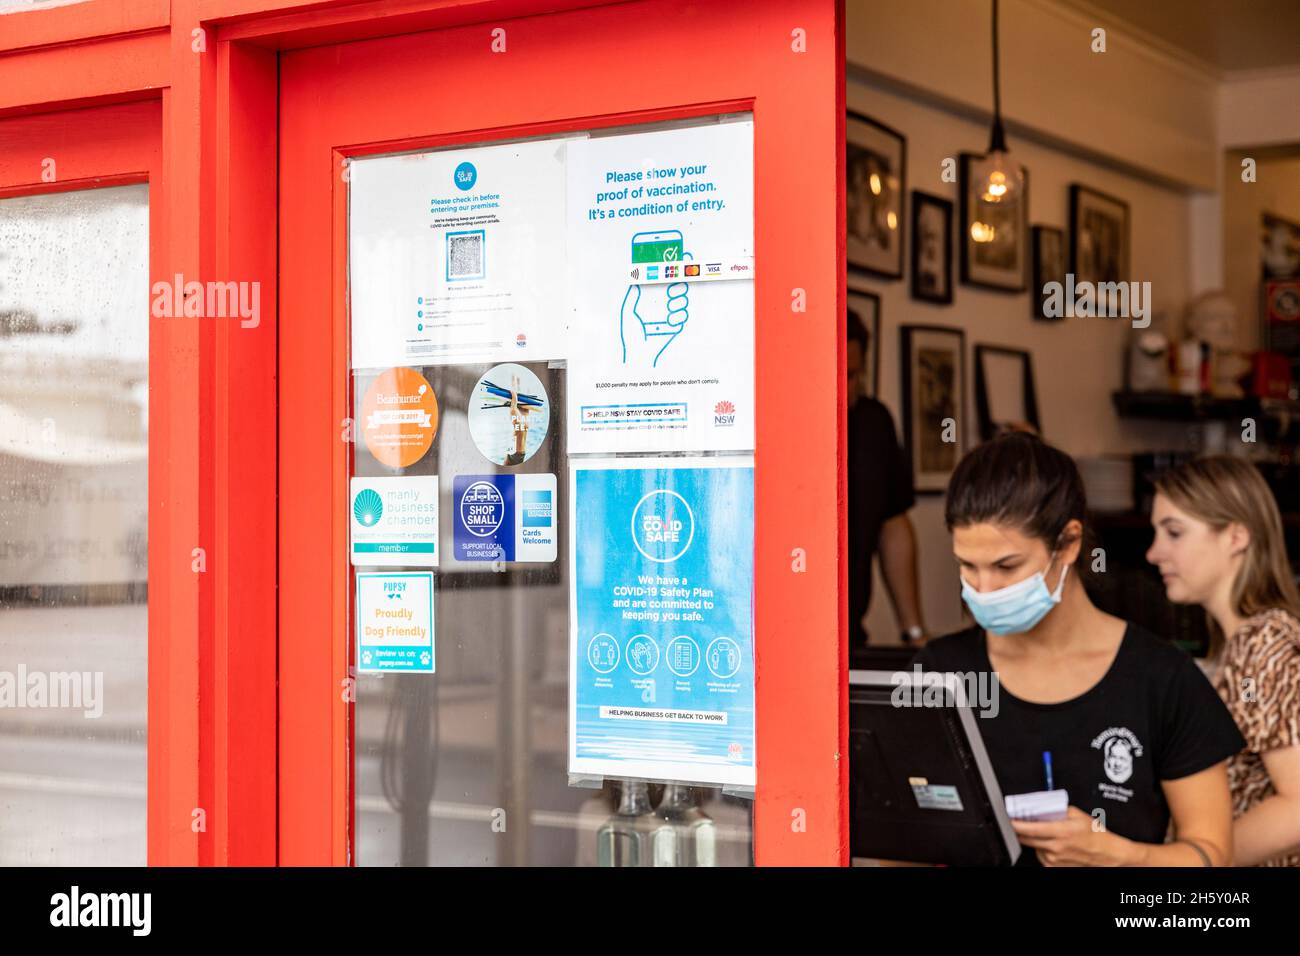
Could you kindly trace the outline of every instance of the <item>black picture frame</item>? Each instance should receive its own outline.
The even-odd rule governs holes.
[[[849,267],[884,278],[900,279],[903,273],[906,182],[906,138],[898,131],[868,116],[852,111],[846,111],[846,170],[845,183],[846,205],[846,254]],[[881,199],[871,195],[869,185],[873,173],[881,177]],[[878,238],[896,233],[892,241],[879,245]],[[888,225],[888,217],[892,212],[896,226],[892,231]]]
[[[1078,183],[1072,183],[1069,194],[1069,232],[1070,243],[1069,272],[1073,275],[1076,286],[1081,283],[1128,282],[1130,277],[1131,233],[1129,205],[1126,201]]]
[[[881,314],[881,301],[879,295],[868,290],[862,280],[850,275],[847,288],[848,308],[856,312],[864,324],[869,339],[868,354],[864,355],[864,370],[867,380],[864,384],[863,393],[864,397],[879,398],[879,386]]]
[[[966,382],[965,335],[963,329],[936,325],[902,325],[900,329],[900,345],[904,447],[911,467],[916,494],[942,494],[961,456],[965,430],[965,404]],[[952,420],[952,441],[945,440],[949,416]],[[944,381],[945,368],[951,380]],[[948,360],[944,362],[941,354],[946,352]]]
[[[949,306],[953,301],[953,225],[954,205],[950,200],[914,189],[911,194],[911,270],[910,293],[914,299]],[[923,245],[929,243],[931,252],[936,247],[940,261],[936,269],[923,268]],[[938,236],[934,236],[933,221],[927,221],[927,212],[936,210],[939,217]]]
[[[1038,411],[1031,353],[1026,350],[994,345],[976,344],[974,354],[976,411],[981,440],[988,441],[1002,431],[1022,424],[1011,420],[995,420],[990,398],[990,373],[986,366],[986,359],[994,356],[1007,358],[1018,361],[1020,368],[1023,423],[1031,426],[1035,433],[1041,434],[1041,424]]]
[[[1029,238],[1028,233],[1029,171],[1023,167],[1023,192],[1013,211],[1015,265],[1002,270],[999,277],[996,267],[975,262],[975,242],[970,233],[976,204],[972,196],[971,165],[985,158],[982,154],[962,152],[959,157],[959,189],[960,233],[958,240],[960,251],[960,275],[962,284],[1007,293],[1025,292],[1027,283]]]
[[[1043,289],[1048,282],[1058,282],[1062,284],[1062,296],[1067,269],[1066,238],[1064,229],[1046,225],[1032,225],[1031,230],[1031,281],[1030,296],[1031,315],[1035,320],[1050,322],[1062,321],[1066,313],[1063,307],[1059,316],[1051,316],[1046,313],[1047,296]]]

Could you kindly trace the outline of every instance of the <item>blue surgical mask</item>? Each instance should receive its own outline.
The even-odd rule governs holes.
[[[1023,580],[996,591],[979,593],[962,579],[962,596],[977,623],[987,631],[1000,635],[1026,632],[1037,625],[1050,610],[1060,602],[1066,575],[1069,569],[1068,565],[1063,568],[1055,593],[1049,592],[1045,579],[1045,569]]]

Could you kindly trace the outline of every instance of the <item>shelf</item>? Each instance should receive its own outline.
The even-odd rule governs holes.
[[[1284,418],[1300,419],[1300,401],[1284,399],[1260,399],[1252,397],[1237,399],[1221,398],[1209,395],[1187,395],[1176,393],[1120,391],[1112,393],[1112,402],[1120,417],[1177,421],[1238,420],[1245,417]]]

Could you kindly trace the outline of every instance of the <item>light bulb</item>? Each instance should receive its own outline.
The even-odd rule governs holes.
[[[1024,185],[1023,169],[1002,150],[993,150],[979,163],[977,183],[978,195],[982,202],[1002,206],[1013,205],[1020,201]]]

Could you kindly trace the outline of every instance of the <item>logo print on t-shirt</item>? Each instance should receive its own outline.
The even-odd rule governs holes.
[[[1108,778],[1114,783],[1124,783],[1132,776],[1135,758],[1142,757],[1143,748],[1140,742],[1128,728],[1111,727],[1101,733],[1091,743],[1091,747],[1102,750],[1103,768]]]
[[[1104,747],[1105,757],[1104,768],[1109,778],[1115,783],[1123,783],[1131,776],[1133,767],[1132,749],[1126,741],[1120,738],[1110,738]]]

